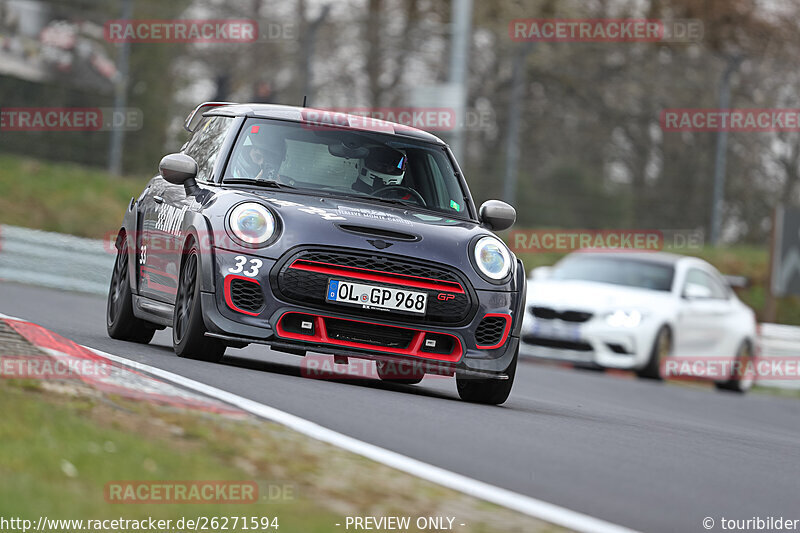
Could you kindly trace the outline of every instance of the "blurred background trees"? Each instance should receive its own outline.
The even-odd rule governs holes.
[[[662,108],[717,108],[723,71],[735,61],[730,83],[732,108],[799,108],[800,4],[790,0],[583,0],[474,1],[466,104],[471,116],[483,117],[467,127],[462,165],[477,201],[504,195],[510,113],[518,113],[520,150],[514,199],[522,226],[608,228],[709,229],[712,198],[716,133],[663,133],[658,122]],[[134,19],[255,18],[268,36],[250,44],[132,44],[127,105],[143,110],[143,129],[127,133],[123,161],[126,174],[151,175],[162,154],[179,149],[184,138],[179,123],[202,100],[257,101],[299,105],[306,93],[311,105],[322,107],[377,107],[414,105],[422,88],[437,86],[448,80],[451,2],[421,0],[133,0]],[[121,16],[121,0],[0,0],[0,106],[111,106],[114,74],[98,67],[98,57],[116,61],[117,47],[102,40],[102,23]],[[731,133],[728,139],[722,234],[726,242],[765,243],[772,208],[778,200],[800,200],[800,134],[777,133]],[[698,19],[703,22],[704,38],[696,43],[519,43],[508,38],[511,19],[536,17]],[[0,133],[0,151],[105,166],[109,133]],[[18,9],[41,10],[42,28],[58,23],[61,30],[74,37],[72,47],[44,42],[41,31],[27,34],[19,28]],[[511,105],[515,56],[521,67],[520,97]],[[20,72],[19,61],[34,72]]]

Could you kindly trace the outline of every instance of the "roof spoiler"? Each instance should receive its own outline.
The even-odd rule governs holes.
[[[233,105],[236,103],[230,102],[204,102],[196,107],[188,117],[184,123],[184,128],[188,131],[193,133],[198,124],[193,124],[196,117],[202,117],[203,113],[209,109],[227,105]]]

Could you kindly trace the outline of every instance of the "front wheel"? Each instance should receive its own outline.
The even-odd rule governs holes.
[[[121,247],[118,251],[111,280],[107,302],[107,331],[110,338],[145,344],[149,343],[157,329],[147,322],[136,317],[133,312],[133,298],[128,275],[128,246],[123,237]]]
[[[752,362],[753,358],[751,345],[748,341],[744,341],[740,346],[735,359],[738,364],[738,369],[734,369],[729,380],[725,382],[715,382],[716,389],[744,393],[750,390],[754,383],[755,379],[751,372],[748,372],[748,363]]]
[[[181,357],[211,362],[219,362],[223,356],[226,347],[222,342],[205,336],[207,331],[203,318],[200,297],[199,266],[199,255],[196,247],[191,247],[187,253],[181,271],[175,304],[173,320],[173,344],[176,354]]]
[[[509,397],[514,381],[516,372],[519,348],[517,348],[511,363],[506,370],[508,379],[503,380],[492,378],[472,378],[468,376],[462,376],[456,375],[456,381],[458,393],[461,399],[468,402],[492,405],[499,405],[504,403]]]
[[[672,340],[671,333],[668,327],[663,326],[659,331],[654,342],[647,364],[641,369],[636,372],[638,377],[646,379],[658,380],[662,380],[661,371],[661,364],[670,354],[672,350]]]

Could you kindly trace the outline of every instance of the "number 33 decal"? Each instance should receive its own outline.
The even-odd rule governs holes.
[[[259,270],[263,264],[263,261],[256,259],[249,259],[250,269],[248,270],[244,270],[244,266],[248,263],[248,259],[244,256],[239,255],[235,257],[236,265],[228,270],[229,272],[234,274],[241,273],[249,277],[254,277],[258,275]]]

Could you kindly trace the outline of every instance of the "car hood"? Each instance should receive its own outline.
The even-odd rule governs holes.
[[[297,223],[305,229],[311,226],[328,227],[344,227],[356,231],[361,229],[393,232],[410,239],[434,239],[443,235],[453,236],[452,228],[459,235],[469,235],[488,232],[475,223],[448,218],[444,216],[419,212],[414,210],[388,204],[372,203],[345,199],[297,194],[262,192],[258,191],[254,195],[267,202],[285,222]]]
[[[657,291],[596,282],[572,280],[528,280],[527,305],[533,305],[550,307],[560,310],[574,310],[598,312],[622,309],[649,310],[661,308],[672,303],[671,293],[663,291]]]

